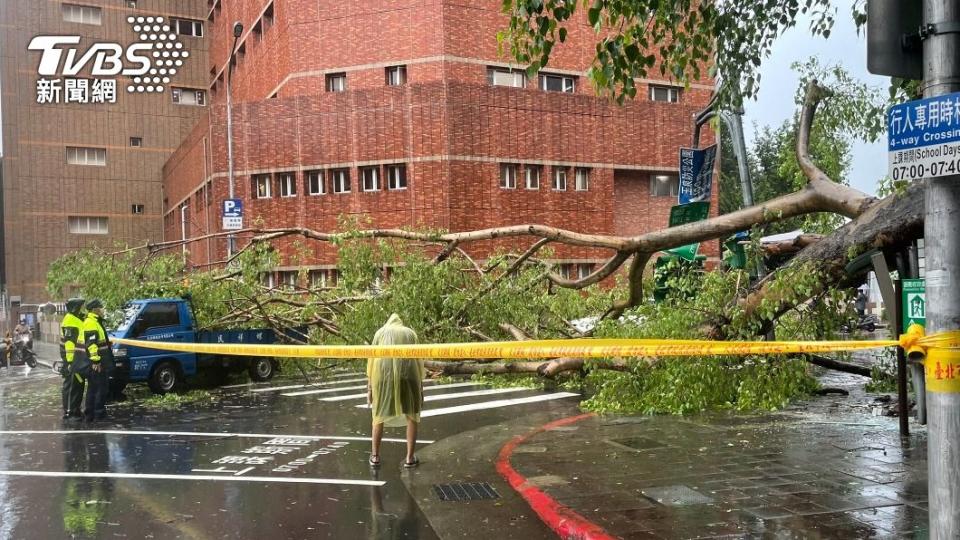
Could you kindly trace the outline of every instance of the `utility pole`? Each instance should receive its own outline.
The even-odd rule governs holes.
[[[241,22],[236,21],[232,28],[234,38],[227,64],[226,87],[226,114],[228,169],[228,198],[232,200],[235,196],[234,183],[233,131],[232,92],[231,84],[232,74],[232,69],[237,43],[243,32],[243,26]],[[235,236],[232,232],[228,237],[227,252],[228,259],[232,256],[235,250]]]
[[[960,175],[927,179],[925,198],[925,236],[927,307],[926,331],[932,333],[960,329]],[[960,391],[933,390],[928,384],[928,463],[930,538],[934,540],[960,539]],[[922,13],[923,63],[923,97],[933,97],[960,91],[960,0],[924,0]],[[934,359],[928,358],[927,377],[931,374],[930,364]]]

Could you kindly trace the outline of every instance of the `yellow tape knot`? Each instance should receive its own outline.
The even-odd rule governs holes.
[[[918,324],[914,323],[908,327],[907,333],[901,335],[899,341],[900,347],[904,349],[908,358],[913,361],[923,361],[926,356],[926,346],[921,344],[925,336],[924,327]]]

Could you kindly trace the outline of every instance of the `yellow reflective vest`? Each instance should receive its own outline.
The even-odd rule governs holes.
[[[77,347],[81,345],[81,352],[83,351],[82,346],[84,344],[83,331],[83,321],[78,317],[71,313],[67,313],[63,318],[60,329],[61,333],[60,353],[61,359],[70,365],[74,360]]]
[[[95,312],[88,312],[87,316],[83,323],[83,341],[90,361],[98,364],[101,360],[101,355],[109,350],[110,345],[105,331],[99,317]]]

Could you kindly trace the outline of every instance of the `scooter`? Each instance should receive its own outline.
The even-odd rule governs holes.
[[[844,333],[850,333],[853,328],[870,332],[875,331],[879,323],[879,319],[874,314],[868,314],[858,318],[856,321],[852,321],[841,326],[840,331]]]
[[[25,334],[20,334],[14,338],[12,344],[10,352],[10,365],[26,365],[32,369],[37,366],[37,359],[36,354],[31,348],[31,339],[29,335]]]

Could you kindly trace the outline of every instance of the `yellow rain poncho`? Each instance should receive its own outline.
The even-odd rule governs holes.
[[[423,403],[422,381],[425,375],[424,360],[418,360],[387,358],[369,358],[367,365],[367,375],[372,393],[371,408],[374,423],[383,423],[391,428],[405,426],[407,419],[419,422]],[[384,326],[377,331],[373,339],[372,345],[391,345],[416,344],[418,340],[416,333],[405,326],[397,314],[393,314]]]

